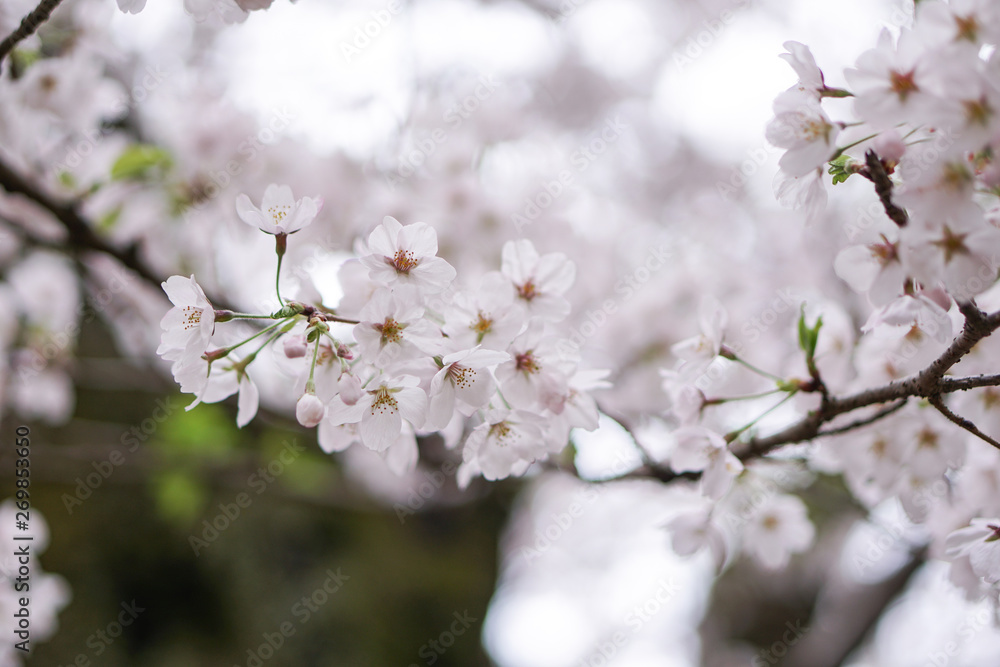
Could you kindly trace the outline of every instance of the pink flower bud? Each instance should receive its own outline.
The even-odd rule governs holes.
[[[303,357],[306,352],[306,339],[304,335],[300,334],[299,335],[287,336],[283,339],[283,347],[285,355],[290,359]]]
[[[343,373],[338,382],[338,386],[341,400],[347,405],[354,406],[364,393],[359,379],[355,375],[348,373]]]
[[[325,414],[325,406],[321,400],[314,394],[310,393],[305,393],[299,399],[296,406],[296,417],[299,423],[306,427],[315,427],[321,422]]]
[[[906,150],[906,145],[899,133],[896,129],[889,129],[881,133],[874,139],[873,146],[879,157],[889,163],[898,163]]]

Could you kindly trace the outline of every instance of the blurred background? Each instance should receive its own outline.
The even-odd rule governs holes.
[[[788,3],[772,0],[281,0],[231,26],[176,0],[150,0],[141,14],[121,14],[110,0],[68,0],[13,59],[24,73],[0,99],[0,153],[51,191],[85,197],[84,211],[104,237],[159,276],[195,273],[208,291],[250,310],[270,288],[273,247],[239,223],[232,204],[240,191],[257,201],[268,182],[291,183],[297,195],[323,195],[325,218],[295,237],[287,262],[333,303],[341,296],[335,272],[358,239],[387,215],[434,225],[444,256],[462,272],[496,267],[503,242],[523,235],[578,262],[572,326],[592,366],[612,369],[615,388],[599,395],[605,413],[637,425],[653,452],[665,440],[659,370],[675,365],[669,346],[696,333],[699,297],[715,293],[730,308],[731,340],[760,344],[755,357],[779,370],[795,369],[783,355],[796,315],[781,296],[839,307],[827,328],[849,348],[865,307],[832,273],[832,258],[846,242],[840,230],[804,229],[801,217],[777,206],[771,189],[778,152],[762,139],[773,98],[796,80],[779,56],[787,39],[809,44],[832,87],[884,26],[896,31],[914,12],[904,0]],[[577,435],[559,463],[578,476],[536,465],[521,479],[456,486],[458,455],[437,436],[422,438],[420,467],[402,478],[360,447],[329,457],[295,421],[285,384],[263,380],[261,414],[238,430],[235,399],[191,410],[155,351],[167,303],[154,280],[120,276],[120,260],[65,249],[51,219],[5,194],[0,219],[31,219],[34,226],[0,225],[1,302],[20,314],[3,324],[2,480],[12,480],[14,427],[31,427],[33,507],[44,515],[50,537],[39,564],[56,576],[57,628],[33,649],[32,665],[485,667],[823,665],[986,665],[1000,657],[1000,641],[981,607],[970,606],[948,584],[897,507],[881,507],[870,519],[837,475],[805,474],[796,483],[817,526],[817,546],[777,574],[737,560],[717,580],[711,556],[675,556],[665,525],[694,502],[688,492],[652,481],[600,482],[638,468],[641,456],[618,422],[606,417],[599,431]],[[848,182],[828,215],[858,219],[864,186]],[[41,63],[52,61],[58,98],[25,91]],[[619,308],[606,325],[589,334],[585,316],[611,296]],[[38,303],[60,303],[68,317],[55,325],[31,315]],[[32,5],[12,1],[0,16],[6,35]],[[641,272],[652,248],[664,248],[671,261],[661,270]],[[53,356],[43,346],[74,320],[81,324]],[[539,195],[563,171],[571,175],[564,194]],[[155,148],[129,167],[134,144]],[[42,355],[41,373],[17,373]]]

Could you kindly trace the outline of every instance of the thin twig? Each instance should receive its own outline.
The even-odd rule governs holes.
[[[822,437],[842,434],[876,422],[896,412],[906,405],[908,398],[903,398],[896,403],[881,409],[868,417],[857,420],[843,426],[824,431],[818,432],[817,437]]]
[[[934,396],[929,399],[930,404],[938,410],[943,415],[952,422],[1000,450],[1000,442],[985,434],[972,422],[958,415],[952,411],[945,405],[941,396]]]
[[[0,63],[15,47],[19,43],[35,32],[39,26],[47,20],[54,9],[60,4],[61,0],[44,0],[31,12],[23,18],[18,28],[0,43]]]
[[[892,202],[893,183],[878,155],[872,150],[868,150],[865,155],[866,168],[859,172],[865,177],[872,181],[878,196],[887,216],[900,227],[907,226],[908,216],[906,211]]]

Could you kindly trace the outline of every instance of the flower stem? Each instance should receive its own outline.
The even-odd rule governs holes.
[[[745,425],[737,430],[726,434],[725,439],[727,443],[733,442],[737,437],[760,421],[762,419],[777,409],[795,395],[798,391],[790,391],[784,398],[773,406],[769,408],[761,414]]]

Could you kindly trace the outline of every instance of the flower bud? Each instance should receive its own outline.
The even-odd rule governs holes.
[[[350,373],[343,373],[338,382],[338,388],[341,400],[347,405],[354,406],[364,393],[359,379],[354,375]]]
[[[896,129],[889,129],[881,133],[874,139],[873,144],[875,150],[880,158],[891,164],[897,164],[906,150],[906,145],[899,133]]]
[[[325,406],[321,400],[314,394],[310,393],[305,393],[299,399],[296,406],[296,417],[299,423],[306,427],[315,427],[321,422],[325,414]]]

